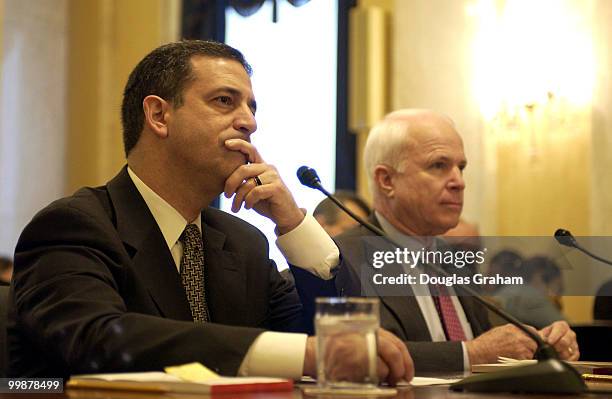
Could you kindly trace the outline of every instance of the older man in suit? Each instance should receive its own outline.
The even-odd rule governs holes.
[[[364,163],[373,195],[373,212],[370,221],[407,249],[417,251],[421,249],[436,250],[443,244],[437,237],[457,225],[462,210],[464,188],[463,171],[467,164],[462,140],[449,118],[429,110],[408,109],[394,112],[388,115],[370,131],[364,152]],[[336,294],[350,296],[378,293],[382,301],[381,324],[407,342],[417,371],[457,371],[469,368],[471,364],[495,362],[498,355],[524,359],[533,357],[537,345],[517,328],[510,324],[491,329],[486,310],[469,296],[431,295],[428,285],[406,285],[403,295],[386,295],[363,278],[361,268],[372,269],[372,260],[369,256],[368,245],[372,244],[373,233],[363,227],[358,227],[335,238],[344,258],[342,265],[333,271],[335,278],[325,281],[301,270],[292,269],[303,302],[310,302],[315,296]],[[565,322],[557,322],[539,331],[560,353],[564,359],[577,359],[579,354],[574,333]]]
[[[218,42],[184,41],[159,47],[146,56],[131,73],[124,91],[122,118],[127,166],[104,187],[81,189],[72,196],[57,201],[38,213],[22,233],[16,249],[10,324],[10,373],[14,376],[64,376],[77,373],[159,370],[165,366],[198,361],[224,374],[270,375],[294,378],[315,373],[314,338],[303,334],[271,332],[263,329],[293,332],[302,330],[301,304],[292,284],[285,282],[268,256],[268,242],[256,228],[226,213],[207,206],[221,193],[233,198],[232,209],[251,208],[275,222],[280,247],[284,249],[289,262],[310,269],[338,260],[337,248],[312,217],[305,217],[272,165],[266,164],[249,139],[256,129],[256,104],[249,77],[251,69],[239,51]],[[412,378],[412,363],[404,344],[387,331],[379,331],[380,377],[390,382]],[[353,369],[352,358],[338,359],[338,368]],[[304,239],[316,244],[302,249]]]

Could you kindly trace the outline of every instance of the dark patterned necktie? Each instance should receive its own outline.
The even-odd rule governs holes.
[[[205,291],[204,270],[203,243],[199,228],[194,224],[187,225],[179,240],[183,243],[183,255],[181,259],[180,268],[181,279],[183,284],[190,307],[192,317],[195,322],[208,322],[210,319],[206,301]]]
[[[436,284],[437,285],[430,284],[429,286],[434,303],[442,324],[447,339],[451,341],[467,341],[466,336],[462,326],[457,312],[448,291],[444,285]]]

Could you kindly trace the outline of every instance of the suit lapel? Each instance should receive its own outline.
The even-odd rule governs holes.
[[[431,341],[432,338],[424,318],[415,297],[411,295],[409,296],[381,297],[381,301],[393,315],[403,330],[406,337],[410,337],[410,341]]]
[[[393,315],[397,322],[401,327],[406,337],[410,337],[410,340],[419,341],[431,341],[432,339],[428,328],[419,328],[427,325],[418,303],[410,285],[400,287],[411,292],[395,293],[398,295],[388,296],[384,296],[383,287],[372,284],[380,299],[383,306]]]
[[[246,263],[243,255],[225,249],[226,235],[221,231],[213,227],[208,223],[208,219],[212,217],[211,213],[205,211],[202,216],[202,224],[204,244],[204,259],[206,275],[206,293],[207,301],[212,320],[219,323],[236,325],[243,324],[246,317],[244,313],[248,308],[247,295],[247,276]]]
[[[374,284],[370,284],[377,293],[382,305],[392,316],[401,327],[405,336],[416,341],[431,341],[431,335],[427,328],[419,327],[427,324],[423,316],[417,301],[409,286],[404,287],[412,292],[394,296],[385,296],[381,286]],[[357,259],[364,259],[367,267],[369,267],[368,252],[366,248],[368,246],[366,236],[375,236],[364,227],[360,227],[361,236],[359,241],[361,242],[359,250],[364,252]],[[369,221],[378,228],[382,228],[374,213],[369,216]],[[357,271],[359,280],[361,278],[360,271]],[[380,317],[384,317],[383,313]],[[359,263],[352,263],[357,265]]]
[[[115,210],[115,221],[118,233],[133,261],[132,265],[139,279],[145,286],[153,300],[164,317],[180,320],[193,321],[192,317],[180,277],[162,234],[147,206],[137,190],[124,167],[120,173],[112,180],[107,185],[110,198]]]

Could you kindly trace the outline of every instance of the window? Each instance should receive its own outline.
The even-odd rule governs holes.
[[[337,1],[313,0],[300,7],[293,7],[286,0],[278,1],[278,23],[272,23],[272,3],[267,1],[257,13],[247,18],[240,16],[229,6],[226,12],[226,43],[242,51],[253,68],[252,84],[258,104],[257,118],[258,130],[251,138],[265,161],[275,165],[300,206],[311,212],[323,196],[316,191],[300,185],[295,172],[302,165],[308,165],[317,169],[325,187],[333,191],[335,171],[337,28]],[[266,235],[271,244],[270,255],[281,269],[287,268],[286,262],[274,244],[276,238],[272,222],[250,210],[241,210],[237,215],[260,228]],[[231,201],[222,197],[221,208],[230,212]]]

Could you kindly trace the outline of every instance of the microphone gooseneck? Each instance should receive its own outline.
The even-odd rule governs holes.
[[[333,195],[322,186],[321,181],[315,169],[305,166],[301,166],[297,171],[297,176],[301,184],[311,188],[313,188],[321,192],[345,212],[360,224],[367,228],[375,234],[381,236],[385,236],[384,232],[375,226],[369,223],[357,215],[349,209]]]
[[[580,376],[571,366],[559,361],[557,352],[536,333],[530,330],[517,319],[502,309],[488,301],[469,286],[459,285],[458,287],[488,309],[515,326],[536,342],[538,348],[535,355],[538,364],[493,373],[471,376],[451,385],[451,389],[480,392],[491,392],[514,391],[539,392],[576,393],[584,392],[586,387]],[[305,186],[319,190],[345,212],[360,224],[398,248],[403,248],[400,244],[394,241],[380,229],[356,215],[347,208],[342,203],[323,187],[315,169],[303,166],[298,169],[297,174],[300,181]],[[451,275],[440,267],[433,264],[423,264],[423,266],[432,270],[442,276],[451,277]]]
[[[572,248],[574,248],[584,253],[588,256],[601,262],[612,266],[612,261],[606,259],[594,254],[585,248],[580,245],[570,231],[565,229],[560,228],[555,231],[554,236],[557,241],[562,245]]]

